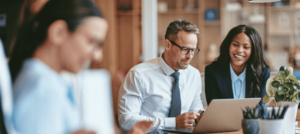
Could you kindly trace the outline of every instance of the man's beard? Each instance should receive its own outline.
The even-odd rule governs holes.
[[[191,61],[192,60],[188,58],[189,59],[181,60],[180,64],[179,62],[177,65],[180,70],[181,69],[186,69]],[[189,64],[184,64],[181,62],[186,62],[185,63],[187,62]]]

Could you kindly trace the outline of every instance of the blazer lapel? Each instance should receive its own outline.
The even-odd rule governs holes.
[[[223,78],[222,82],[223,92],[225,98],[233,98],[232,85],[230,71],[230,65],[228,65],[231,63],[227,63],[229,64],[225,64],[222,68],[225,69],[221,72],[223,72]]]
[[[252,98],[252,96],[250,92],[251,92],[252,84],[252,80],[254,77],[254,76],[251,71],[249,66],[248,68],[247,66],[246,75],[246,93],[245,97],[248,98]]]

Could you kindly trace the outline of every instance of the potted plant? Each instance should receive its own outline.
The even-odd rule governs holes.
[[[243,113],[244,120],[243,118],[242,122],[242,126],[244,134],[258,134],[259,130],[258,117],[259,112],[259,108],[258,107],[252,108],[246,107],[246,109],[242,109]]]
[[[295,133],[295,123],[297,111],[298,103],[300,100],[300,83],[298,79],[292,75],[293,73],[293,68],[290,67],[286,68],[285,66],[281,66],[277,76],[273,78],[269,78],[266,84],[266,94],[263,98],[263,102],[267,104],[268,102],[269,106],[272,106],[289,105],[289,107],[287,111],[287,113],[284,119],[284,133],[288,134],[291,133]]]

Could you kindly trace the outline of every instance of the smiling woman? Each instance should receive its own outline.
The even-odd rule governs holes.
[[[228,34],[222,43],[220,49],[220,56],[212,64],[208,65],[205,69],[205,88],[206,96],[208,104],[214,99],[235,98],[235,99],[242,98],[246,98],[263,97],[266,93],[265,87],[267,79],[270,77],[270,73],[269,68],[264,59],[263,52],[262,42],[261,38],[259,34],[255,29],[250,26],[244,25],[240,25],[230,30]]]

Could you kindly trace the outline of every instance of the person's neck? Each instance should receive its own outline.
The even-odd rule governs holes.
[[[45,64],[50,68],[55,71],[55,72],[60,73],[62,70],[59,60],[59,55],[57,50],[58,49],[53,46],[49,45],[42,44],[44,45],[42,45],[36,49],[36,50],[32,58],[35,58],[41,61]]]
[[[245,64],[241,66],[236,66],[231,63],[230,63],[232,67],[233,70],[238,77],[244,70],[246,66],[246,64]]]
[[[172,65],[168,54],[164,52],[162,55],[162,57],[169,67],[171,67],[174,71],[178,71],[179,69],[173,66]]]

